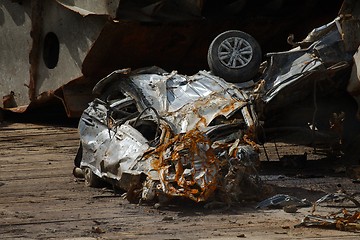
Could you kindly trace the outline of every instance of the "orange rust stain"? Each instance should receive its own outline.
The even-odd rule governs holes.
[[[191,189],[190,191],[190,195],[191,194],[195,195],[199,193],[199,190],[197,189]]]
[[[188,149],[186,153],[187,157],[186,161],[194,166],[195,156],[199,156],[201,155],[199,147],[199,144],[210,146],[210,141],[205,137],[203,133],[195,129],[185,134],[179,134],[176,139],[172,139],[169,143],[173,144],[173,152],[171,155],[171,159],[163,159],[164,166],[173,162],[173,164],[176,164],[175,173],[176,175],[175,180],[180,189],[175,188],[168,182],[163,178],[164,183],[168,188],[168,193],[175,196],[181,196],[186,197],[195,201],[205,201],[211,194],[216,188],[216,181],[215,177],[210,183],[205,183],[205,185],[203,180],[200,187],[199,183],[192,178],[187,180],[182,176],[184,171],[182,163],[179,161],[184,161],[182,151]],[[211,148],[205,152],[206,159],[204,159],[203,165],[201,169],[203,171],[207,171],[208,166],[212,165],[217,166],[216,158],[214,153]],[[206,172],[208,174],[211,172]],[[171,145],[167,145],[167,147]]]
[[[155,170],[159,172],[160,180],[165,189],[163,189],[165,193],[171,196],[183,196],[197,202],[204,201],[213,194],[217,186],[216,177],[214,177],[215,173],[212,171],[218,171],[220,160],[216,158],[216,156],[211,146],[211,141],[200,131],[195,129],[183,134],[179,134],[171,138],[171,136],[168,131],[165,135],[164,140],[157,148],[145,153],[144,158],[149,158],[151,161],[151,165]],[[196,182],[194,177],[196,172],[195,165],[195,158],[204,158],[206,159],[201,159],[202,163],[200,170],[205,172],[206,176],[211,176],[209,182],[205,182],[205,176]],[[192,172],[192,177],[188,180],[183,176],[184,168],[182,161],[185,164],[190,164],[195,171]],[[173,183],[168,181],[166,177],[169,173],[169,171],[175,171],[175,182]],[[208,149],[203,153],[198,144],[203,144]],[[171,151],[171,155],[166,157],[165,153]],[[179,187],[173,187],[174,183]],[[171,167],[175,165],[175,169]]]
[[[199,116],[200,120],[198,121],[196,125],[198,129],[199,128],[203,126],[207,126],[207,121],[205,117],[201,116]]]
[[[177,161],[177,164],[175,166],[175,170],[176,172],[175,177],[175,181],[178,182],[182,175],[184,170],[183,167],[182,163],[179,161]]]
[[[221,113],[225,113],[234,111],[235,110],[234,101],[230,101],[232,102],[228,104],[230,105],[228,105],[223,108],[222,107]]]
[[[160,167],[160,159],[156,158],[151,161],[151,166],[153,169],[158,170]]]
[[[255,151],[259,151],[259,146],[252,140],[250,138],[247,134],[244,134],[243,138],[244,142],[248,144],[253,147]]]

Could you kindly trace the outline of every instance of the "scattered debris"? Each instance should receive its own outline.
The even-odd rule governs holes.
[[[308,227],[316,227],[337,229],[343,231],[360,231],[360,211],[354,211],[352,212],[347,210],[341,206],[336,206],[343,208],[340,211],[323,216],[314,214],[318,205],[325,202],[332,202],[330,203],[338,202],[342,203],[345,200],[349,200],[355,204],[356,208],[360,208],[360,204],[358,200],[355,199],[355,196],[360,194],[358,193],[354,193],[350,195],[343,192],[333,193],[327,194],[316,201],[313,205],[312,214],[305,217],[300,224],[299,224],[294,227],[299,227],[303,226]]]
[[[308,227],[315,227],[328,228],[337,229],[343,231],[360,231],[360,212],[356,211],[355,212],[351,212],[345,209],[342,210],[336,213],[325,216],[313,215],[309,215],[304,218],[301,223],[295,226],[295,227],[299,227],[303,226]]]
[[[276,195],[271,197],[260,202],[256,207],[261,209],[264,208],[282,208],[287,207],[286,209],[292,210],[295,206],[296,208],[307,207],[311,207],[312,203],[305,199],[300,199],[295,197],[284,194],[278,194]]]
[[[355,196],[360,195],[360,192],[357,192],[350,195],[344,192],[340,192],[336,193],[331,193],[327,194],[319,199],[313,204],[313,208],[312,213],[314,213],[316,209],[316,206],[322,203],[326,203],[324,202],[331,203],[343,203],[346,199],[352,202],[356,205],[354,206],[360,208],[360,203],[355,197]]]

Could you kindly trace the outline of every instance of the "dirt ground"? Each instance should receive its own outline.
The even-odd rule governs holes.
[[[207,209],[189,204],[159,207],[132,204],[108,189],[85,188],[83,182],[76,181],[72,174],[73,160],[77,150],[79,138],[76,127],[50,126],[25,123],[1,123],[0,140],[0,239],[202,239],[360,239],[360,233],[340,231],[331,229],[295,227],[305,216],[311,212],[311,208],[303,208],[294,213],[286,213],[282,209],[258,210],[254,208],[257,202],[242,203],[227,209]],[[267,184],[272,185],[275,193],[284,193],[313,201],[327,193],[343,189],[351,193],[359,190],[360,185],[347,178],[342,168],[343,164],[336,160],[322,159],[309,162],[305,167],[285,168],[277,161],[267,161],[263,150],[262,157],[263,161],[260,171],[261,176]],[[320,157],[312,154],[312,149],[277,142],[277,154],[273,143],[265,144],[270,159],[276,160],[283,155],[308,152],[308,159],[313,160]],[[325,214],[338,211],[340,207],[322,207],[319,213]],[[354,210],[349,205],[349,210]]]

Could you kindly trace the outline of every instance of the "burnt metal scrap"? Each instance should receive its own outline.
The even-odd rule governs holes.
[[[288,195],[284,194],[278,194],[276,195],[271,197],[260,202],[256,207],[261,209],[264,208],[282,208],[287,206],[306,207],[310,207],[312,203],[305,199],[300,199],[293,196]]]
[[[315,214],[316,209],[320,204],[324,203],[333,204],[337,203],[344,204],[345,200],[352,202],[356,208],[360,208],[360,204],[356,197],[360,192],[356,192],[352,194],[348,194],[344,192],[328,193],[313,203],[312,214],[305,216],[301,223],[294,227],[311,227],[326,228],[335,229],[343,231],[360,231],[360,212],[356,210],[357,211],[350,211],[345,208],[345,206],[338,206],[341,210],[334,213],[331,213],[325,216],[317,214]]]
[[[336,213],[327,215],[328,216],[313,215],[309,215],[304,218],[300,224],[296,225],[296,227],[302,227],[300,226],[309,227],[313,227],[328,228],[337,229],[343,231],[356,231],[356,232],[360,231],[360,212],[356,211],[349,211],[345,209],[342,210]]]
[[[330,228],[337,229],[343,231],[360,231],[360,211],[350,211],[343,208],[340,211],[323,216],[316,214],[315,215],[316,207],[325,202],[330,203],[342,203],[346,200],[351,201],[358,209],[360,206],[360,204],[356,197],[360,193],[354,193],[350,195],[349,194],[340,192],[341,193],[330,193],[318,199],[313,205],[312,214],[305,217],[300,224],[296,225],[296,227],[313,227]]]
[[[317,206],[323,203],[344,203],[346,200],[351,202],[356,206],[354,207],[360,208],[360,204],[359,199],[358,201],[355,196],[360,195],[359,191],[352,194],[351,195],[343,192],[338,192],[336,193],[331,193],[327,194],[316,201],[313,205],[312,213],[313,212],[315,212]]]
[[[304,91],[304,89],[313,89],[317,86],[321,86],[323,92],[328,92],[336,90],[341,82],[338,78],[334,78],[335,74],[345,69],[348,70],[352,63],[353,51],[346,51],[345,43],[343,39],[343,30],[341,26],[347,24],[344,18],[337,17],[335,20],[323,26],[313,30],[303,41],[296,44],[296,47],[286,52],[272,53],[267,53],[267,66],[261,78],[263,79],[263,90],[262,101],[267,105],[268,109],[273,108],[272,105],[283,107],[293,102],[305,99],[313,91]]]
[[[254,141],[256,128],[258,123],[251,99],[246,92],[205,71],[201,71],[193,76],[180,75],[175,72],[167,73],[157,67],[130,72],[126,70],[116,71],[102,80],[95,86],[94,91],[100,93],[101,97],[94,100],[84,112],[80,120],[79,129],[81,140],[81,153],[76,161],[76,165],[84,170],[88,185],[93,185],[95,179],[100,178],[112,183],[114,187],[126,190],[129,201],[151,201],[168,199],[174,197],[188,198],[196,202],[201,202],[217,197],[228,203],[244,199],[253,198],[260,194],[261,182],[257,177],[255,168],[259,163],[259,149]]]

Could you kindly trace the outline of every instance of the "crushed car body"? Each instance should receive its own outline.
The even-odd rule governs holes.
[[[360,42],[354,38],[352,43],[346,40],[349,34],[356,31],[358,27],[348,30],[349,20],[346,14],[347,7],[342,7],[344,13],[328,24],[314,30],[301,42],[294,43],[292,38],[287,40],[295,47],[289,51],[267,54],[267,61],[260,65],[259,60],[260,49],[256,41],[250,36],[240,31],[228,31],[216,38],[210,45],[208,53],[208,61],[211,69],[217,70],[218,77],[212,72],[201,71],[191,76],[182,75],[174,71],[169,73],[157,67],[145,68],[132,71],[128,69],[116,70],[98,82],[92,92],[98,96],[83,113],[80,119],[79,128],[81,143],[75,162],[76,167],[84,173],[86,185],[95,186],[100,179],[111,183],[114,187],[126,191],[128,200],[132,202],[145,201],[165,201],[174,197],[186,198],[196,202],[203,202],[217,198],[226,203],[252,198],[260,199],[264,189],[256,173],[256,168],[259,163],[259,149],[256,143],[259,123],[258,116],[289,105],[293,102],[302,100],[315,91],[316,87],[321,84],[321,92],[336,91],[336,85],[348,80],[348,75],[343,70],[349,72],[352,62],[352,57]],[[235,74],[230,74],[232,83],[226,82],[226,77],[221,74],[235,69]],[[315,113],[312,117],[312,126],[315,126]],[[215,68],[219,64],[223,64],[222,68]]]
[[[255,174],[255,168],[259,162],[259,151],[254,139],[258,122],[251,99],[246,92],[205,71],[201,71],[192,76],[179,75],[176,71],[168,73],[159,68],[154,67],[135,71],[117,70],[103,79],[95,86],[94,91],[102,96],[95,99],[84,112],[79,123],[79,129],[81,141],[81,151],[76,160],[76,165],[85,171],[85,179],[89,185],[93,184],[92,180],[98,178],[106,180],[116,187],[126,191],[130,201],[148,201],[169,199],[173,197],[182,197],[198,202],[203,202],[214,196],[220,197],[222,201],[229,202],[250,197],[252,191],[260,190],[260,183]],[[253,186],[248,192],[242,185]]]

